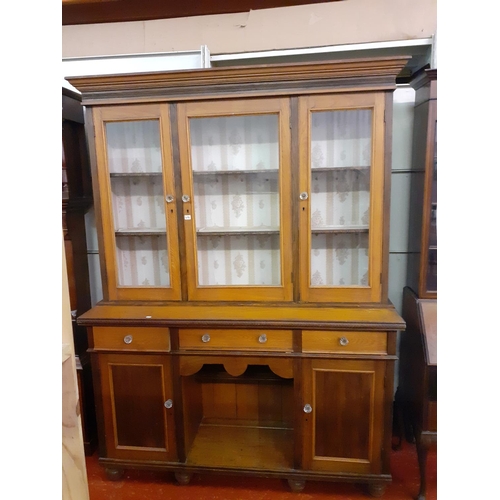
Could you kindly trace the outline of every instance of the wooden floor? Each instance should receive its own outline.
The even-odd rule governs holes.
[[[302,493],[291,493],[286,480],[214,475],[194,475],[189,485],[183,486],[177,484],[172,473],[156,473],[144,471],[126,471],[124,479],[114,482],[107,480],[102,467],[98,465],[97,453],[86,459],[90,496],[90,500],[248,500],[364,500],[370,499],[361,485],[308,481]],[[402,449],[391,453],[391,465],[393,481],[382,498],[386,500],[410,500],[416,497],[419,487],[419,473],[415,445],[403,442]],[[429,451],[427,470],[428,491],[426,500],[437,500],[437,455],[435,451]]]

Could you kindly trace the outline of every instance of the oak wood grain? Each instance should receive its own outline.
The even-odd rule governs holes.
[[[308,331],[304,331],[302,335],[302,352],[315,352],[319,353],[330,352],[346,353],[387,354],[387,335],[383,332],[367,332],[345,331],[321,331],[312,330]],[[342,345],[342,342],[348,341],[346,345]]]
[[[164,328],[154,327],[150,328],[130,327],[94,327],[93,332],[94,350],[136,351],[162,351],[166,352],[170,351],[170,338],[168,328]],[[130,343],[126,343],[125,340],[130,341]]]

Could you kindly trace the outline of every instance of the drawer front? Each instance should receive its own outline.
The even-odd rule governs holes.
[[[170,351],[170,337],[168,328],[152,327],[93,327],[94,349],[129,351]]]
[[[229,330],[207,329],[179,329],[179,345],[180,349],[189,350],[237,350],[260,351],[276,351],[289,352],[293,351],[293,339],[291,330],[272,331],[268,330]]]
[[[302,331],[302,351],[314,353],[326,352],[350,354],[387,354],[387,336],[386,332],[370,332],[348,331]]]

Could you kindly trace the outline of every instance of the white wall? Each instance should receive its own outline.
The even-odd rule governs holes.
[[[204,45],[208,46],[212,54],[230,53],[295,48],[429,38],[436,32],[436,0],[346,0],[339,2],[328,2],[319,4],[259,10],[241,13],[135,22],[62,26],[62,57],[73,57],[195,50]]]

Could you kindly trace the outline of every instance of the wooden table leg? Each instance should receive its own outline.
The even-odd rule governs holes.
[[[416,444],[420,476],[420,489],[416,500],[425,500],[426,496],[426,466],[427,462],[428,448],[424,442],[423,444],[420,433],[416,435]]]

